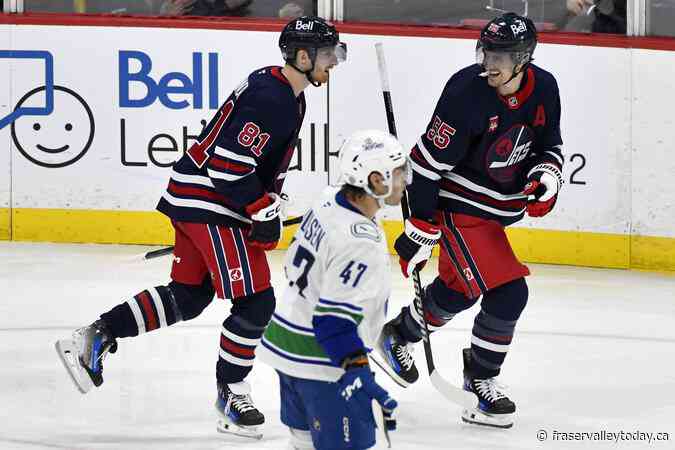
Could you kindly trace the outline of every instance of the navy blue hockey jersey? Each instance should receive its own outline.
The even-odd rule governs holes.
[[[520,220],[524,215],[527,198],[522,193],[528,172],[534,165],[546,162],[554,164],[562,169],[563,161],[560,127],[560,103],[558,87],[553,75],[530,63],[527,69],[520,90],[509,97],[502,97],[478,74],[484,70],[476,64],[459,71],[447,82],[425,133],[420,137],[411,154],[414,172],[413,183],[408,189],[413,216],[430,220],[437,209],[496,220],[506,226]]]
[[[278,67],[267,67],[252,72],[243,83],[235,89],[200,135],[197,142],[174,164],[169,184],[157,207],[159,211],[178,221],[216,224],[237,227],[251,223],[244,207],[259,198],[266,192],[281,192],[285,176],[296,145],[306,108],[304,93],[296,97],[291,86]]]

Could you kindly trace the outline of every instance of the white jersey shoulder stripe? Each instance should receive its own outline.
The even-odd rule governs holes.
[[[517,200],[521,200],[526,198],[526,196],[522,194],[502,194],[498,192],[477,184],[455,173],[448,173],[443,175],[443,178],[450,180],[458,184],[475,192],[481,193],[498,200],[504,201]]]
[[[232,160],[237,161],[253,166],[257,166],[256,160],[252,157],[241,155],[226,149],[217,145],[216,144],[215,150],[215,154],[224,158]]]
[[[171,174],[171,179],[179,182],[184,183],[196,184],[212,188],[216,188],[212,182],[208,177],[197,175],[192,175],[180,173],[174,169]]]
[[[431,154],[426,147],[425,148],[421,135],[417,142],[418,147],[425,159],[431,166],[440,171],[452,171],[455,166],[439,162],[434,159]]]
[[[434,180],[440,180],[441,176],[436,173],[421,166],[414,161],[415,160],[410,160],[413,171],[429,179]]]
[[[251,220],[233,211],[218,204],[196,199],[189,199],[177,198],[167,192],[165,192],[162,197],[170,204],[177,207],[196,208],[206,210],[231,217],[240,221],[247,223],[251,223]]]
[[[506,211],[498,209],[476,202],[446,191],[440,189],[439,196],[452,199],[466,203],[471,205],[475,207],[499,216],[510,217],[515,217],[520,215],[524,213],[525,208],[515,212],[511,211]]]
[[[227,181],[236,181],[241,179],[252,174],[253,171],[243,174],[237,174],[237,175],[226,173],[211,169],[212,168],[207,168],[207,173],[211,178],[215,179],[219,179]]]

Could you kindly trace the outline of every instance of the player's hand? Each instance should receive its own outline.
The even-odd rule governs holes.
[[[594,4],[593,0],[566,0],[566,6],[568,11],[577,16],[582,14],[585,8],[589,7]]]
[[[416,267],[420,271],[431,256],[432,250],[441,236],[440,230],[436,225],[417,218],[410,218],[405,221],[405,231],[396,239],[394,247],[399,257],[399,263],[404,277],[408,278]]]
[[[556,202],[558,193],[563,183],[562,174],[559,168],[552,164],[539,164],[530,170],[528,174],[527,183],[522,193],[528,196],[527,209],[528,215],[532,217],[542,217],[549,213],[553,208]]]
[[[279,193],[280,203],[280,216],[281,220],[287,219],[288,215],[290,209],[293,204],[293,201],[288,194],[284,193]]]
[[[345,373],[338,381],[341,396],[347,403],[348,406],[356,415],[368,417],[372,412],[372,400],[377,401],[382,408],[384,415],[384,423],[387,430],[392,431],[396,429],[396,420],[394,417],[394,412],[398,405],[397,401],[390,397],[387,391],[377,384],[369,366],[347,368]]]
[[[258,200],[246,206],[246,211],[250,216],[252,221],[251,228],[248,235],[248,240],[251,245],[266,250],[271,250],[276,247],[281,236],[282,224],[280,215],[281,209],[281,201],[279,196],[273,193],[266,193]]]

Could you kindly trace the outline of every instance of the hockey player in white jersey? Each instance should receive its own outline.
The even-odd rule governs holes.
[[[372,400],[377,401],[384,411],[385,425],[390,430],[395,427],[393,412],[398,404],[375,380],[368,361],[368,352],[374,348],[385,321],[390,287],[390,266],[385,234],[375,216],[386,205],[398,205],[411,176],[407,152],[392,135],[377,130],[355,132],[343,145],[340,152],[340,169],[343,185],[338,191],[330,190],[305,216],[287,251],[285,262],[285,273],[288,284],[258,348],[257,356],[277,370],[280,379],[281,420],[291,431],[290,449],[366,449],[375,445],[375,423],[372,410]]]

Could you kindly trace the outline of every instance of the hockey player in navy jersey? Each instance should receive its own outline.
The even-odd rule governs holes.
[[[284,269],[288,283],[259,348],[259,357],[278,371],[281,395],[281,420],[291,431],[290,450],[366,449],[375,445],[375,426],[371,402],[376,400],[384,411],[388,430],[394,427],[393,411],[398,405],[376,381],[368,363],[368,352],[375,346],[386,319],[386,307],[391,288],[390,266],[385,233],[374,215],[386,205],[398,205],[410,176],[408,153],[393,136],[378,130],[364,130],[350,136],[340,150],[340,176],[344,183],[339,191],[329,188],[306,215],[287,252]]]
[[[339,41],[338,33],[333,25],[317,17],[300,17],[288,23],[280,35],[279,44],[285,63],[284,67],[271,66],[255,70],[235,89],[202,132],[197,142],[174,164],[167,189],[156,208],[171,219],[175,232],[175,250],[170,283],[145,290],[100,316],[92,325],[76,330],[72,339],[57,342],[57,350],[77,387],[83,392],[102,384],[102,360],[105,355],[116,351],[118,338],[135,336],[197,317],[214,297],[231,300],[233,306],[219,334],[220,351],[216,370],[218,393],[216,405],[219,414],[218,431],[257,437],[262,436],[256,427],[264,422],[264,417],[253,404],[248,383],[244,380],[252,368],[256,348],[275,307],[275,296],[270,283],[270,274],[265,252],[275,248],[281,236],[282,185],[295,148],[305,112],[304,89],[309,85],[319,86],[328,81],[330,71],[346,57],[346,45]]]
[[[437,329],[481,299],[481,310],[475,318],[470,347],[463,350],[465,389],[477,394],[479,404],[475,411],[464,411],[464,421],[500,427],[511,427],[516,407],[496,382],[514,334],[514,329],[529,296],[525,278],[530,272],[515,256],[503,228],[518,221],[527,213],[531,217],[543,217],[553,209],[562,183],[562,142],[560,132],[560,104],[558,87],[554,76],[530,62],[538,39],[532,20],[508,12],[488,23],[481,32],[477,47],[477,63],[455,73],[447,83],[426,129],[412,149],[414,176],[409,191],[411,214],[395,244],[403,274],[408,278],[415,267],[422,268],[430,256],[433,247],[440,239],[441,249],[438,277],[423,290],[423,315],[431,331]],[[397,381],[405,386],[416,381],[418,372],[406,345],[422,339],[422,313],[411,304],[387,325],[379,349]]]

